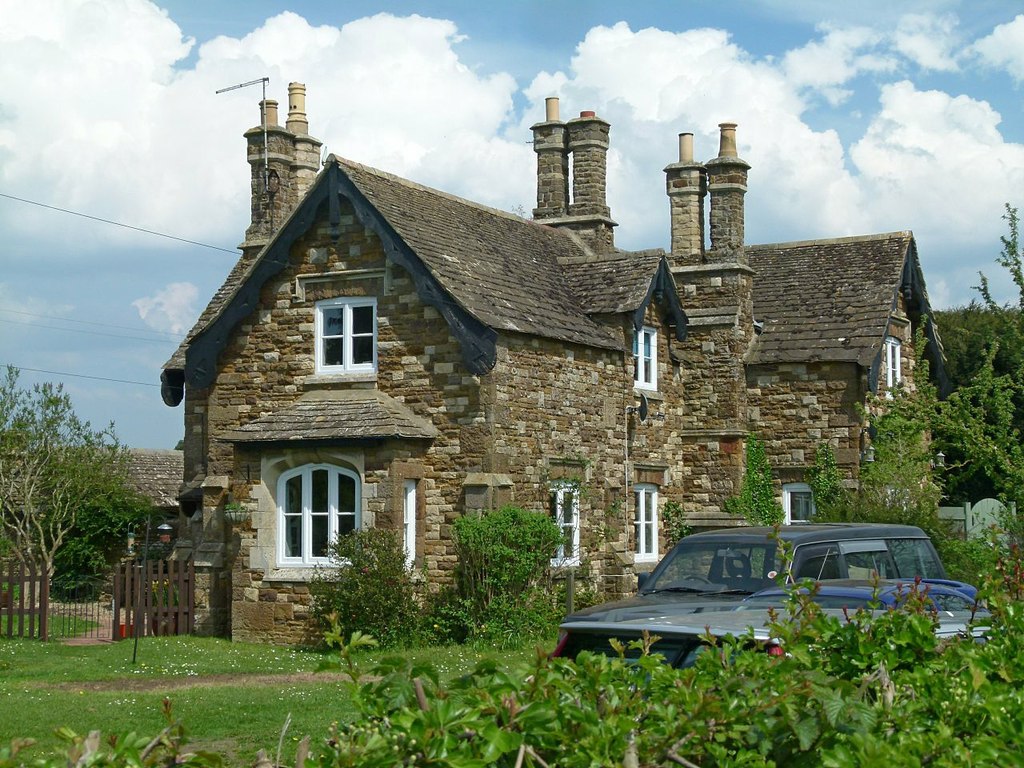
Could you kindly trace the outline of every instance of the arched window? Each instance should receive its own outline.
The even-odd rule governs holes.
[[[358,529],[361,524],[361,497],[359,476],[351,470],[327,464],[304,465],[280,476],[278,487],[278,558],[280,564],[290,566],[313,565],[327,562],[329,545],[340,535]]]

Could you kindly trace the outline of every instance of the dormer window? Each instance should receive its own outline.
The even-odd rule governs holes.
[[[315,323],[316,343],[315,355],[316,371],[320,374],[337,374],[374,372],[376,368],[376,299],[361,297],[332,299],[316,303]]]
[[[657,390],[657,332],[655,328],[649,326],[645,326],[635,332],[633,348],[634,366],[634,387],[652,390]]]
[[[901,364],[901,341],[895,337],[890,336],[885,338],[884,347],[884,361],[887,389],[891,391],[902,381]]]

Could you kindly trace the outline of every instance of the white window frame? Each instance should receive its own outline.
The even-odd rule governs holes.
[[[650,562],[659,560],[658,515],[658,486],[651,484],[634,484],[634,523],[635,535],[634,558],[635,562]]]
[[[377,303],[374,297],[344,297],[317,302],[315,306],[315,368],[317,374],[334,374],[371,373],[377,371]],[[372,358],[371,362],[354,363],[352,359],[354,339],[352,317],[353,309],[370,307],[373,313],[372,342]],[[344,315],[344,333],[339,337],[343,339],[342,364],[327,364],[324,360],[324,343],[325,339],[324,310],[342,308]]]
[[[579,487],[575,484],[565,482],[553,484],[550,489],[551,512],[557,525],[562,533],[567,535],[569,554],[565,542],[560,543],[550,564],[555,567],[578,566],[580,562]]]
[[[884,361],[887,391],[891,398],[891,391],[900,384],[902,380],[901,359],[901,351],[902,343],[900,339],[892,336],[886,336],[884,343]]]
[[[416,536],[417,484],[417,480],[405,480],[403,490],[403,545],[407,568],[411,570],[415,567],[416,551]]]
[[[313,556],[312,551],[313,512],[312,507],[312,476],[314,471],[323,470],[328,472],[327,511],[329,544],[336,540],[339,532],[339,512],[336,505],[339,477],[343,476],[355,481],[353,530],[360,530],[362,526],[362,510],[361,479],[357,473],[349,469],[331,464],[307,464],[284,473],[279,477],[277,485],[277,556],[278,567],[310,567],[330,563],[330,556]],[[300,556],[292,556],[287,553],[287,518],[295,516],[286,513],[287,482],[298,475],[302,477]]]
[[[788,525],[793,524],[794,520],[792,516],[793,504],[794,496],[806,494],[810,494],[811,509],[807,519],[799,518],[796,521],[803,522],[812,520],[816,511],[812,490],[809,484],[800,482],[796,483],[787,483],[782,485],[783,497],[783,507],[785,514],[783,524]]]
[[[634,386],[638,388],[657,391],[658,368],[657,351],[657,329],[650,326],[645,326],[634,332],[633,347],[634,371]],[[649,340],[650,355],[643,354],[645,342]],[[649,363],[649,369],[646,373],[644,368],[648,368]]]

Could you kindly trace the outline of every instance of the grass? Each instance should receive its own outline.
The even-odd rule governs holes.
[[[297,740],[309,733],[314,748],[327,734],[330,723],[352,718],[351,685],[337,674],[312,674],[325,656],[319,653],[272,646],[235,643],[221,639],[190,637],[157,637],[140,639],[137,663],[132,664],[132,641],[92,646],[72,646],[28,640],[0,640],[0,746],[17,737],[35,739],[37,744],[18,756],[28,760],[64,746],[53,731],[63,725],[80,734],[99,729],[105,734],[140,733],[154,736],[166,724],[161,714],[163,699],[170,699],[175,717],[183,721],[193,747],[218,751],[233,765],[251,765],[259,748],[274,756],[283,724],[291,716],[281,762],[291,765]],[[479,659],[497,654],[466,647],[421,648],[403,652],[410,660],[431,663],[445,679],[468,672]],[[533,656],[533,649],[500,654],[502,663],[511,667]],[[378,659],[395,652],[376,652],[360,655],[360,669],[370,671]]]

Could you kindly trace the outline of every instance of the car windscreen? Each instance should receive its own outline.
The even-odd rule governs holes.
[[[708,538],[683,541],[668,554],[644,585],[644,593],[663,591],[698,592],[741,592],[752,593],[775,583],[775,542],[763,540],[748,542]]]
[[[940,561],[930,541],[926,539],[914,538],[893,538],[888,540],[888,547],[896,566],[898,576],[902,578],[912,578],[916,576],[940,579],[945,578],[945,573]]]

